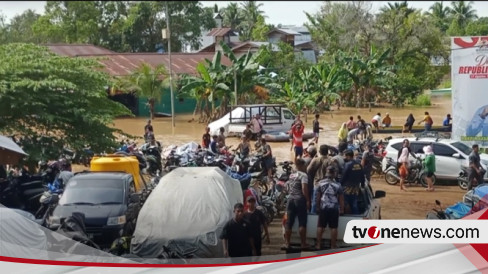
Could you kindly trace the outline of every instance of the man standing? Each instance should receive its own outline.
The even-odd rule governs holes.
[[[144,138],[146,143],[148,143],[150,141],[148,137],[149,135],[154,134],[153,127],[151,124],[151,120],[149,119],[147,122],[147,123],[144,128]]]
[[[303,156],[303,140],[302,135],[303,137],[304,128],[303,124],[301,122],[297,122],[292,128],[293,141],[294,147],[295,156],[295,160]]]
[[[308,167],[313,159],[314,159],[317,154],[317,150],[315,146],[316,145],[310,145],[306,150],[307,153],[306,154],[303,158],[305,162],[306,167],[308,168]]]
[[[418,123],[420,125],[423,121],[424,123],[425,131],[430,131],[432,127],[433,123],[433,121],[430,115],[429,116],[429,112],[425,112],[425,116],[423,120]]]
[[[336,174],[336,170],[334,166],[328,166],[325,179],[320,181],[317,190],[316,205],[317,203],[317,211],[319,215],[317,227],[317,236],[316,249],[320,251],[322,238],[324,230],[328,225],[331,230],[331,249],[337,248],[337,230],[339,219],[339,215],[344,213],[344,201],[342,185],[335,181]]]
[[[259,114],[256,114],[252,119],[251,121],[253,133],[256,138],[259,139],[263,132],[263,123]]]
[[[210,128],[208,127],[206,127],[206,130],[202,137],[202,147],[205,148],[209,148],[211,141]]]
[[[435,163],[435,156],[433,152],[432,146],[428,145],[423,148],[423,150],[426,156],[424,160],[425,171],[426,173],[426,178],[427,184],[428,186],[426,190],[429,191],[434,191],[435,189],[433,185],[433,181],[432,177],[433,177],[436,170]]]
[[[296,165],[297,171],[291,174],[289,179],[286,183],[287,192],[289,193],[287,205],[287,223],[285,233],[285,248],[289,250],[293,224],[298,216],[299,229],[299,233],[301,240],[301,248],[303,249],[307,248],[306,241],[307,212],[310,208],[310,201],[308,189],[308,180],[304,160],[300,158],[295,161]]]
[[[365,177],[364,172],[360,163],[358,160],[354,159],[354,152],[348,149],[345,153],[346,158],[346,162],[344,170],[342,176],[341,180],[341,184],[344,189],[344,198],[347,203],[351,209],[351,214],[359,214],[358,201],[358,197],[360,193],[360,187],[365,187]]]
[[[367,139],[366,138],[366,123],[364,119],[359,115],[357,117],[358,120],[357,125],[358,130],[359,128],[359,133],[361,136],[361,140]]]
[[[256,256],[261,256],[262,240],[262,231],[264,230],[266,238],[266,243],[269,245],[270,241],[267,224],[265,215],[261,211],[256,209],[256,201],[255,197],[251,195],[247,197],[248,208],[244,215],[244,221],[248,223],[250,227],[250,231],[254,242],[254,246],[256,250]]]
[[[373,149],[370,143],[367,146],[367,150],[363,152],[362,158],[361,161],[361,165],[365,174],[365,178],[369,183],[371,179],[372,165],[373,167],[374,155]]]
[[[316,193],[315,189],[318,185],[319,181],[325,178],[326,174],[327,167],[331,164],[328,155],[328,146],[324,144],[320,146],[319,151],[321,156],[313,159],[307,169],[309,192],[310,197],[312,197],[311,213],[315,213],[316,204],[315,203],[315,197]]]
[[[242,203],[237,203],[234,207],[234,217],[224,225],[222,233],[220,237],[223,242],[224,257],[247,257],[255,255],[256,251],[254,245],[254,241],[252,237],[249,224],[243,220],[244,214],[244,207]]]
[[[225,129],[224,127],[220,127],[220,131],[219,129],[220,134],[218,136],[218,145],[219,149],[222,148],[224,148],[226,146],[225,139],[226,139],[224,133],[225,133]]]
[[[471,190],[474,182],[477,184],[482,184],[484,181],[483,177],[485,173],[485,171],[482,167],[480,163],[479,148],[478,144],[474,144],[473,146],[472,144],[472,151],[470,155],[469,156],[469,168],[468,186],[468,190]]]
[[[316,144],[318,144],[318,141],[320,130],[324,128],[320,127],[319,120],[320,115],[319,114],[315,114],[315,118],[313,122],[313,129],[314,137],[313,142]]]

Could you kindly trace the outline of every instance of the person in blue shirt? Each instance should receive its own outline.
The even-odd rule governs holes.
[[[210,148],[212,152],[217,154],[218,152],[218,137],[217,135],[213,135],[212,138],[212,142],[210,144]]]
[[[447,114],[447,115],[443,122],[443,126],[449,126],[451,125],[450,122],[452,119],[450,114]]]

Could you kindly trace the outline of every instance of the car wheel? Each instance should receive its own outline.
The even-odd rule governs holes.
[[[459,187],[464,190],[467,190],[468,188],[468,182],[467,178],[463,177],[464,178],[459,178],[457,179]]]
[[[388,184],[392,185],[396,185],[399,181],[397,171],[393,169],[390,169],[386,171],[385,176],[385,180]]]

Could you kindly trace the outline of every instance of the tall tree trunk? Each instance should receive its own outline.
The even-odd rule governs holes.
[[[155,109],[154,111],[155,104],[155,100],[154,98],[150,98],[148,101],[150,113],[150,119],[153,120],[154,118]]]

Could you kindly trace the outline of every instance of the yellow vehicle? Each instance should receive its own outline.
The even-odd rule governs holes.
[[[135,187],[136,192],[140,192],[147,187],[146,183],[140,174],[139,163],[135,156],[127,156],[114,154],[99,157],[97,156],[93,157],[90,163],[90,171],[95,172],[124,172],[132,175],[134,179]]]

